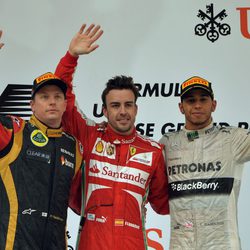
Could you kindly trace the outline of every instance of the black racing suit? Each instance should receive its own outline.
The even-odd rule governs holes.
[[[66,238],[66,228],[67,210],[71,183],[73,178],[80,168],[82,160],[81,148],[75,138],[65,133],[60,129],[50,129],[36,119],[33,115],[28,123],[17,117],[0,116],[0,250],[65,250],[67,245]]]

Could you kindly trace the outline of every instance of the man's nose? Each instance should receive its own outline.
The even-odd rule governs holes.
[[[121,105],[120,108],[120,112],[121,114],[125,114],[127,111],[125,105]]]
[[[195,107],[198,108],[202,107],[201,106],[201,102],[200,101],[196,101],[195,103]]]
[[[52,97],[49,98],[49,103],[51,104],[55,104],[56,102],[56,98],[52,96]]]

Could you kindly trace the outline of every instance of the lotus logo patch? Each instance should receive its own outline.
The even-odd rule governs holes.
[[[33,144],[39,147],[44,147],[48,142],[48,138],[41,132],[43,131],[38,130],[34,130],[31,134],[30,138]]]

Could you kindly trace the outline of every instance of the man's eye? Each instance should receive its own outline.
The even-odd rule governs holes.
[[[125,105],[127,106],[125,107],[129,108],[133,107],[133,104],[131,103],[129,103]]]
[[[201,101],[206,101],[210,98],[206,96],[205,96],[201,98]]]
[[[186,100],[187,102],[192,103],[195,101],[194,99],[190,98]]]

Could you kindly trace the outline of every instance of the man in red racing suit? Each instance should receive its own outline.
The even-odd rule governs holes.
[[[68,51],[57,67],[55,74],[64,80],[68,85],[67,98],[68,102],[66,111],[63,118],[65,129],[73,134],[80,140],[84,147],[84,156],[86,163],[85,183],[83,199],[81,202],[81,194],[76,192],[71,199],[70,206],[79,213],[83,210],[82,214],[85,221],[79,238],[79,249],[108,249],[112,250],[131,249],[146,249],[147,245],[145,232],[144,207],[148,200],[152,207],[158,214],[169,214],[166,171],[164,169],[164,159],[162,151],[162,145],[148,138],[143,137],[137,133],[134,125],[133,112],[137,107],[135,103],[137,95],[130,89],[137,91],[130,77],[121,76],[113,78],[108,82],[104,98],[104,113],[108,118],[108,124],[106,128],[101,128],[78,110],[75,101],[75,96],[72,90],[72,77],[77,64],[78,55],[88,53],[87,48],[91,49],[92,43],[101,36],[99,26],[92,25],[84,32],[85,24],[72,40]],[[121,109],[132,109],[133,111],[122,111],[125,118],[119,121],[112,118],[113,113],[110,111],[109,100],[114,92],[117,96],[124,92],[134,98],[124,102],[116,99],[114,106],[122,106]],[[128,82],[129,87],[116,88],[111,90],[107,88],[110,81],[114,84]],[[132,121],[129,133],[118,132],[120,127],[128,121]],[[75,189],[79,191],[80,182],[74,182]],[[82,44],[82,51],[76,49]],[[89,40],[89,47],[84,47]],[[117,129],[114,123],[119,124]],[[122,115],[118,114],[120,120]]]

